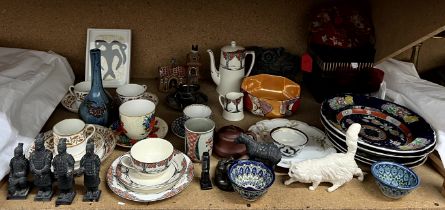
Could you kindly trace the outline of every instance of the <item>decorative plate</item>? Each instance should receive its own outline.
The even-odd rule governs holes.
[[[194,166],[190,159],[182,153],[178,152],[186,161],[181,161],[181,166],[185,169],[185,173],[175,185],[171,188],[161,192],[148,194],[135,192],[126,188],[117,178],[118,173],[117,168],[120,160],[120,156],[113,162],[108,170],[107,175],[107,183],[109,187],[114,193],[123,198],[129,200],[140,202],[149,202],[166,199],[176,195],[183,191],[191,182],[194,176]]]
[[[126,133],[123,133],[123,129],[120,127],[120,123],[121,122],[117,121],[111,125],[112,132],[113,131],[116,136],[117,140],[117,145],[121,147],[127,148],[131,148],[138,140],[131,139],[124,134]],[[154,128],[149,134],[147,138],[163,138],[167,135],[168,131],[168,126],[166,122],[161,118],[156,116],[155,120],[155,124]]]
[[[76,97],[72,95],[68,92],[63,98],[61,102],[62,106],[68,110],[75,113],[79,113],[78,112],[79,107],[76,105],[75,100],[76,102]]]
[[[98,125],[94,125],[96,131],[92,138],[95,144],[95,148],[100,148],[94,152],[100,157],[102,162],[111,154],[114,149],[116,145],[116,138],[111,129]],[[45,148],[51,151],[54,155],[53,132],[50,130],[43,134]],[[29,158],[30,154],[34,151],[35,145],[33,143],[26,152],[25,157]],[[74,174],[80,175],[79,166],[78,160],[75,164]],[[100,149],[101,145],[103,145],[104,149]],[[87,131],[87,134],[89,134],[90,131]]]
[[[405,107],[391,102],[368,96],[348,94],[342,94],[337,96],[327,99],[322,103],[321,110],[321,115],[326,119],[328,123],[334,126],[339,134],[344,137],[346,129],[353,123],[358,123],[362,125],[359,144],[367,146],[382,151],[387,151],[397,153],[409,153],[423,151],[427,150],[435,146],[436,142],[435,132],[427,122],[419,115]]]
[[[277,118],[278,119],[265,120],[257,122],[256,124],[251,126],[248,130],[256,134],[257,141],[263,142],[274,143],[270,135],[270,131],[275,128],[280,127],[290,127],[298,129],[307,135],[308,139],[308,143],[299,154],[293,157],[285,157],[283,156],[281,160],[277,165],[284,168],[289,168],[292,161],[293,162],[297,162],[309,159],[320,158],[325,156],[329,154],[335,153],[336,151],[327,138],[323,132],[317,128],[300,121]]]
[[[185,175],[186,169],[187,161],[182,153],[176,150],[175,149],[172,160],[171,165],[167,170],[171,170],[171,174],[170,171],[167,171],[160,176],[152,178],[148,181],[151,183],[146,184],[134,178],[138,176],[133,173],[139,173],[131,169],[126,167],[120,163],[117,165],[116,174],[117,179],[128,189],[134,191],[142,193],[158,193],[167,190],[171,188]]]
[[[185,130],[184,125],[185,121],[186,121],[184,116],[182,116],[177,118],[172,122],[171,127],[173,133],[180,138],[183,139],[185,138]]]

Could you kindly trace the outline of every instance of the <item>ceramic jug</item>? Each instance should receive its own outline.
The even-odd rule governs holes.
[[[239,92],[242,78],[249,75],[254,65],[255,57],[255,53],[252,51],[246,51],[244,47],[237,46],[235,41],[232,41],[230,45],[225,46],[221,48],[220,59],[220,63],[219,68],[216,68],[215,59],[212,50],[208,49],[207,52],[209,53],[210,59],[211,75],[213,80],[217,86],[217,91],[220,95],[224,95],[230,92]],[[246,75],[244,65],[245,61],[245,57],[250,54],[252,57],[252,62]]]
[[[79,111],[80,117],[85,123],[90,124],[96,124],[104,126],[108,126],[112,120],[111,111],[113,107],[111,98],[107,95],[104,89],[102,84],[101,67],[101,53],[99,49],[91,49],[90,52],[91,63],[92,73],[92,82],[91,89],[89,93],[79,107]]]

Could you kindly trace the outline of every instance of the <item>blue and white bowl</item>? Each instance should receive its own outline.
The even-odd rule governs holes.
[[[410,169],[406,167],[396,163],[390,162],[376,162],[371,167],[371,171],[376,180],[376,182],[383,194],[389,198],[398,199],[408,194],[413,190],[419,186],[420,180],[418,176]]]
[[[272,185],[275,179],[275,175],[273,170],[268,166],[260,162],[249,160],[238,160],[233,163],[229,169],[228,174],[230,180],[234,189],[239,193],[243,199],[250,201],[255,201],[267,192],[268,188]]]

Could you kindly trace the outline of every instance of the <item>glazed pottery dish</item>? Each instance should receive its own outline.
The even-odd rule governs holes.
[[[158,176],[169,168],[171,161],[173,157],[173,153],[174,149],[172,144],[166,140],[159,138],[150,138],[139,141],[133,145],[129,153],[122,156],[119,163],[126,167],[134,170],[138,172],[142,176]]]
[[[340,137],[341,139],[345,139],[345,130],[353,123],[358,123],[362,125],[358,147],[371,151],[398,156],[423,156],[429,154],[435,149],[436,143],[436,138],[435,133],[431,126],[419,115],[405,107],[388,101],[368,96],[348,94],[342,94],[327,99],[322,103],[321,112],[322,121],[326,129]]]
[[[229,179],[232,184],[233,188],[240,194],[243,199],[250,201],[254,201],[258,199],[267,192],[268,188],[272,185],[275,179],[275,175],[272,169],[261,162],[254,161],[250,160],[237,160],[231,165],[229,169],[228,174]]]
[[[123,128],[126,132],[124,133],[131,139],[136,139],[138,140],[147,137],[151,130],[153,129],[155,121],[155,105],[152,101],[144,99],[137,99],[135,100],[128,101],[119,106],[119,110],[120,120],[122,124]]]
[[[69,87],[69,93],[76,98],[76,99],[75,103],[78,108],[81,103],[82,103],[86,95],[88,95],[91,89],[91,81],[82,81],[84,82],[80,82],[73,86],[73,85]]]
[[[383,194],[388,197],[393,199],[397,199],[401,198],[405,196],[420,185],[420,180],[417,174],[410,169],[403,166],[399,164],[391,162],[377,162],[372,165],[371,170],[372,174],[376,180],[377,185]]]
[[[205,118],[192,118],[187,120],[184,124],[185,130],[185,150],[187,155],[195,162],[199,162],[202,160],[202,156],[204,152],[208,152],[211,156],[213,145],[213,139],[215,124],[211,119]]]
[[[297,129],[289,127],[277,127],[279,128],[274,128],[270,133],[271,138],[274,140],[274,144],[278,146],[282,155],[288,157],[292,157],[297,155],[305,146],[308,142],[308,138],[305,133]]]
[[[305,160],[321,158],[333,153],[336,153],[336,150],[330,142],[323,131],[315,127],[303,122],[295,120],[290,120],[282,118],[274,118],[276,119],[264,120],[260,121],[253,125],[249,127],[248,131],[255,135],[257,141],[273,144],[273,140],[269,133],[275,128],[284,127],[296,128],[305,134],[308,138],[308,142],[298,155],[291,157],[282,156],[281,161],[276,165],[284,168],[290,168],[291,162],[297,162]]]
[[[284,77],[265,74],[261,74],[259,75],[251,76],[244,79],[241,87],[244,94],[244,108],[256,115],[272,118],[284,117],[289,116],[296,112],[300,105],[300,86],[296,83]]]
[[[95,148],[94,152],[98,155],[101,161],[105,160],[113,151],[116,145],[116,139],[111,129],[98,125],[94,125],[96,131],[90,139],[94,142]],[[54,137],[52,131],[48,131],[42,134],[42,138],[44,139],[44,144],[46,149],[50,150],[55,157],[55,152],[56,148],[54,144]],[[81,175],[80,166],[80,160],[83,155],[79,155],[78,157],[75,157],[74,172],[75,175]],[[29,148],[25,154],[25,157],[29,158],[29,155],[33,152],[36,147],[33,143]],[[87,130],[86,133],[87,135],[91,134],[92,130]],[[85,153],[85,151],[82,152]]]
[[[68,153],[74,156],[77,156],[85,151],[86,145],[88,140],[92,137],[95,132],[95,126],[91,124],[85,124],[82,120],[78,119],[66,119],[61,121],[54,125],[52,130],[53,132],[53,136],[55,148],[55,154],[58,154],[57,149],[58,144],[60,139],[64,138],[66,139],[67,153]],[[87,130],[92,130],[88,135]]]
[[[126,135],[125,134],[125,129],[124,131],[123,124],[118,120],[111,125],[111,128],[117,139],[117,145],[121,147],[127,148],[131,148],[133,145],[139,141],[139,139],[131,139]],[[155,117],[154,127],[151,130],[147,137],[150,138],[163,138],[167,135],[168,131],[168,124],[163,119],[159,117]]]
[[[116,93],[117,93],[121,103],[124,103],[130,100],[140,99],[144,97],[143,96],[147,88],[147,86],[146,85],[132,84],[126,84],[122,86],[121,86],[116,89]]]

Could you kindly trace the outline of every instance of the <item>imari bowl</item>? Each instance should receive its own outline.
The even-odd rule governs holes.
[[[326,129],[336,134],[344,139],[347,128],[354,123],[362,124],[362,128],[359,135],[359,147],[365,148],[369,150],[376,151],[398,155],[424,155],[433,151],[436,144],[436,138],[435,133],[431,126],[420,116],[406,107],[384,100],[372,97],[362,95],[346,94],[341,94],[327,99],[322,103],[321,112],[321,117]]]
[[[229,169],[228,174],[230,180],[234,189],[240,194],[243,199],[250,201],[255,201],[267,192],[268,188],[272,185],[275,179],[275,175],[273,170],[268,166],[260,162],[249,160],[238,160],[233,163]]]
[[[376,182],[383,194],[389,198],[398,199],[408,194],[413,190],[419,186],[420,180],[418,176],[410,169],[399,164],[391,162],[377,162],[372,165],[371,171],[376,180]]]

